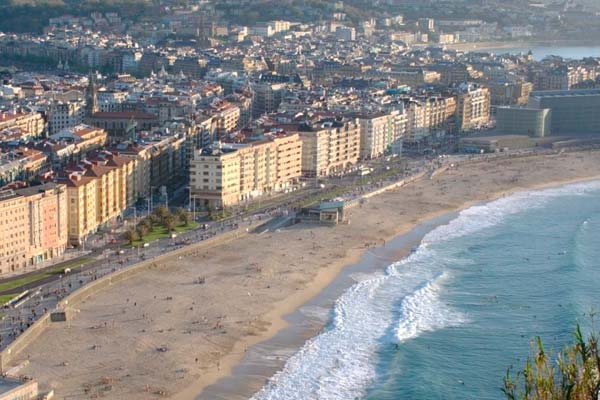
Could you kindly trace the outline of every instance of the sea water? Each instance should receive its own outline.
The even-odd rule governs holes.
[[[588,182],[550,189],[519,193],[465,210],[454,220],[431,231],[410,256],[389,266],[384,273],[367,277],[346,291],[336,302],[330,322],[321,334],[308,341],[265,386],[261,391],[254,395],[253,400],[338,399],[398,400],[403,399],[502,399],[502,378],[510,366],[522,367],[530,351],[532,337],[542,336],[548,348],[558,349],[570,342],[576,322],[589,323],[589,311],[600,309],[600,182]]]

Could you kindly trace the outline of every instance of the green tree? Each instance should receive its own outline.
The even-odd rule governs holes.
[[[143,225],[146,229],[148,231],[152,230],[152,229],[154,226],[154,222],[152,218],[148,217],[147,218],[143,218],[139,223],[138,221],[138,226],[142,226]]]
[[[178,208],[176,211],[176,215],[179,221],[186,226],[188,226],[190,222],[191,219],[189,214],[186,210],[182,208]]]
[[[172,214],[168,208],[164,205],[159,205],[153,212],[156,217],[158,217],[159,220],[162,225],[165,225],[165,220],[170,216],[172,216]]]
[[[172,215],[169,215],[165,217],[164,222],[164,226],[167,230],[170,233],[174,231],[178,224],[178,221],[176,217]]]
[[[509,369],[504,379],[503,392],[507,400],[598,400],[600,396],[600,356],[598,352],[598,337],[594,330],[586,339],[582,333],[581,329],[578,324],[574,335],[575,341],[572,345],[568,346],[554,358],[544,348],[541,338],[536,338],[532,356],[528,360],[523,370],[513,376]]]
[[[140,239],[142,239],[150,232],[151,228],[145,223],[139,223],[136,228],[137,231],[140,237]]]
[[[132,227],[130,227],[125,231],[124,236],[126,240],[127,240],[129,245],[132,245],[134,241],[140,240],[139,234],[136,228]]]

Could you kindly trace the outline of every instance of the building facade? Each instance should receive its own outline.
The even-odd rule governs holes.
[[[220,208],[232,206],[257,198],[267,193],[279,192],[288,188],[301,177],[302,159],[302,143],[298,134],[281,134],[271,136],[264,139],[252,142],[232,144],[222,144],[198,150],[191,165],[190,178],[191,197],[196,208]]]
[[[302,174],[306,176],[328,176],[337,172],[342,172],[351,166],[357,164],[360,157],[360,126],[358,120],[352,120],[343,122],[337,121],[325,121],[315,125],[302,125],[298,126],[300,138],[302,142]]]
[[[488,123],[490,119],[491,111],[491,96],[488,88],[472,84],[461,85],[457,93],[456,116],[456,128],[458,132],[462,132],[476,129]]]
[[[548,91],[532,92],[530,97],[528,107],[536,109],[551,109],[551,133],[559,135],[568,134],[600,134],[600,90],[596,89],[590,89],[588,90],[570,90]]]
[[[81,246],[89,235],[95,232],[101,227],[117,220],[129,206],[133,205],[136,199],[134,181],[135,161],[126,157],[109,153],[103,153],[91,161],[86,160],[68,172],[68,176],[63,179],[67,187],[68,209],[68,238],[70,243],[75,246]]]
[[[499,133],[506,134],[518,134],[539,137],[547,136],[551,130],[551,109],[537,109],[522,107],[498,107],[496,111],[496,128]]]
[[[16,190],[5,190],[0,192],[0,275],[11,272],[18,271],[62,255],[67,247],[67,197],[65,185],[50,183],[42,185]]]

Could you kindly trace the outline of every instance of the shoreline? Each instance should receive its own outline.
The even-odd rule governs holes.
[[[274,329],[270,329],[264,336],[250,342],[241,341],[238,346],[249,351],[252,347],[272,341],[276,335],[284,329],[290,328],[290,323],[285,319],[294,313],[298,313],[303,306],[325,291],[350,268],[359,264],[370,248],[362,252],[359,256],[350,258],[351,261],[343,265],[337,265],[325,274],[327,280],[319,280],[319,275],[314,279],[314,285],[309,292],[299,293],[300,298],[295,298],[293,304],[277,305],[264,319],[270,320]],[[445,216],[453,216],[447,221],[433,225],[429,231],[446,224],[461,212],[481,203],[487,203],[522,192],[536,191],[586,182],[600,181],[600,175],[562,181],[558,181],[522,188],[517,188],[495,193],[488,198],[468,200],[461,207],[454,209],[445,209],[422,218],[413,226],[403,230],[392,236],[384,239],[386,243],[402,238],[420,227]],[[214,385],[218,384],[221,379],[234,377],[234,369],[244,362],[244,356],[227,358],[221,363],[221,377],[210,383],[203,383],[192,387],[170,398],[174,400],[183,400],[188,399],[205,400],[205,391]],[[401,255],[395,262],[400,261],[409,255],[411,248],[404,247],[396,249]],[[313,329],[310,338],[318,335],[326,327],[327,321],[317,329]],[[236,393],[243,398],[251,398],[256,392],[240,394],[238,387]],[[305,343],[304,341],[294,348],[296,353]],[[417,245],[421,244],[424,233],[418,241]],[[234,351],[232,356],[244,353]],[[352,285],[344,287],[344,291],[349,289]],[[286,360],[279,363],[282,368]],[[378,268],[374,268],[371,273],[377,272]],[[379,246],[373,249],[383,249]],[[213,397],[206,397],[207,400]],[[275,328],[279,329],[273,332]]]
[[[500,159],[473,163],[466,162],[431,179],[425,179],[369,199],[366,205],[350,210],[351,224],[331,227],[301,225],[263,235],[252,235],[212,249],[205,249],[161,264],[144,275],[118,283],[86,300],[80,307],[80,314],[68,325],[54,324],[23,352],[21,360],[32,357],[22,373],[38,379],[43,389],[54,389],[58,396],[85,398],[81,387],[101,387],[99,381],[111,380],[111,392],[103,392],[102,397],[139,399],[158,398],[191,399],[201,394],[204,389],[230,375],[245,357],[247,349],[271,339],[291,323],[287,317],[323,291],[367,252],[431,219],[520,191],[540,189],[600,178],[600,151],[582,152]],[[192,283],[201,272],[206,278],[206,284],[199,286]],[[312,337],[322,329],[324,323],[314,325],[308,337]],[[257,376],[253,384],[257,391],[264,383],[264,377]],[[163,345],[168,351],[156,353]]]
[[[455,212],[448,212],[422,222],[411,229],[394,237],[382,245],[365,250],[355,263],[345,265],[334,279],[317,294],[292,312],[281,317],[287,324],[273,336],[250,347],[242,359],[234,365],[230,374],[223,377],[211,385],[207,386],[193,398],[197,400],[222,399],[249,399],[257,390],[253,389],[254,384],[260,384],[258,390],[265,382],[259,378],[269,379],[285,365],[287,358],[277,356],[269,366],[256,366],[257,361],[264,361],[264,355],[285,353],[288,357],[295,353],[310,339],[319,335],[330,322],[332,309],[339,297],[359,281],[354,276],[371,275],[384,272],[388,266],[409,256],[412,249],[420,244],[425,235],[435,229],[448,223],[459,215]],[[305,309],[327,310],[327,316],[306,314]]]

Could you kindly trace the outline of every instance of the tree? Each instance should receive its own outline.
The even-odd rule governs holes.
[[[533,355],[526,363],[524,370],[519,372],[513,377],[509,369],[504,379],[504,385],[502,390],[507,400],[598,400],[600,393],[600,355],[598,351],[598,336],[594,331],[585,339],[578,324],[574,335],[575,343],[565,348],[553,361],[551,356],[545,350],[541,338],[536,337]]]
[[[164,205],[160,205],[153,211],[154,215],[158,217],[160,221],[160,223],[164,225],[167,217],[172,216],[172,214],[168,208]]]
[[[152,218],[150,217],[149,217],[142,219],[138,224],[138,226],[142,226],[143,225],[147,231],[151,231],[154,226],[154,222]]]
[[[147,224],[141,222],[137,225],[136,229],[140,237],[140,239],[142,239],[149,233],[151,228],[149,228]]]
[[[131,227],[126,230],[124,235],[126,240],[128,241],[129,245],[132,245],[134,241],[140,240],[139,234],[135,227]]]
[[[188,226],[190,222],[190,216],[188,212],[184,209],[182,208],[178,208],[176,211],[176,215],[180,222],[186,226]]]
[[[173,215],[169,215],[165,217],[164,222],[164,226],[167,230],[170,233],[174,231],[177,226],[178,221],[177,220]]]

